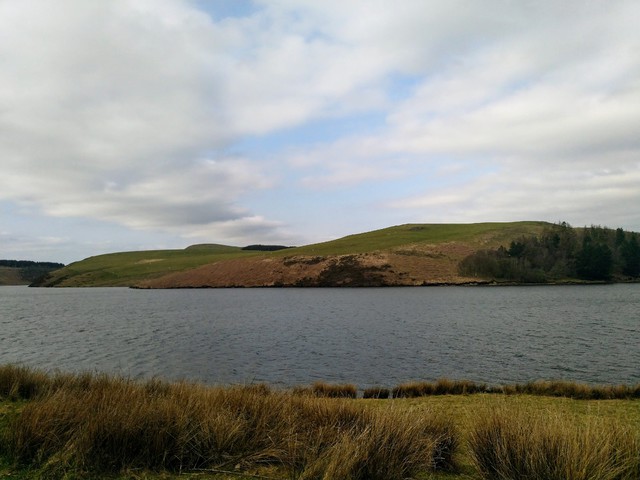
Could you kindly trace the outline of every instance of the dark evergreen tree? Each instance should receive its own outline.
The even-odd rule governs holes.
[[[624,232],[621,228],[615,230],[599,226],[594,226],[575,229],[564,222],[546,228],[539,236],[534,235],[527,237],[523,236],[510,242],[508,249],[502,246],[495,250],[487,250],[473,254],[463,260],[460,265],[460,272],[466,275],[502,281],[511,281],[524,283],[531,282],[538,283],[575,278],[598,281],[607,280],[621,276],[640,277],[640,241],[637,234]]]
[[[576,258],[576,272],[579,278],[590,280],[610,280],[613,263],[613,259],[611,250],[606,244],[595,242],[587,232],[583,240],[583,245]]]
[[[622,267],[622,272],[626,275],[633,277],[637,277],[640,276],[640,245],[637,238],[637,234],[633,233],[628,240],[623,243],[620,248]]]

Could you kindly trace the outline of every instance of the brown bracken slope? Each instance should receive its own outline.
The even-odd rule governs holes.
[[[414,247],[382,252],[323,256],[305,255],[295,255],[280,257],[258,257],[227,260],[141,282],[135,286],[141,288],[253,287],[329,287],[404,286],[477,283],[478,279],[458,276],[457,267],[460,260],[474,251],[471,246],[460,243],[451,242],[437,245],[418,245]]]

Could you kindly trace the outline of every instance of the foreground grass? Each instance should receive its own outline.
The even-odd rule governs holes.
[[[450,421],[431,415],[416,417],[392,404],[375,410],[355,401],[273,391],[264,385],[226,388],[158,381],[139,382],[106,376],[74,375],[47,376],[39,372],[9,367],[0,371],[0,390],[23,405],[4,414],[0,445],[0,452],[5,462],[24,472],[30,470],[47,478],[65,478],[78,474],[92,476],[137,470],[173,472],[222,471],[239,472],[268,471],[280,477],[303,479],[401,479],[428,472],[452,468],[457,439]]]
[[[317,384],[300,394],[275,391],[266,386],[229,387],[223,388],[157,381],[138,382],[98,375],[49,375],[28,369],[0,366],[0,477],[23,478],[164,478],[384,479],[405,478],[427,479],[514,478],[583,480],[590,479],[640,479],[640,400],[583,400],[522,394],[504,395],[488,394],[434,395],[414,398],[376,399],[325,398],[317,395],[339,396],[340,392],[352,393],[352,386],[343,385],[333,390],[327,385]]]

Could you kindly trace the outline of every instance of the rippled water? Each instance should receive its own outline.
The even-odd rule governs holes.
[[[631,285],[528,287],[460,287],[341,289],[134,290],[123,288],[59,289],[32,289],[25,287],[0,287],[0,363],[21,363],[47,369],[99,371],[146,377],[186,378],[214,383],[266,382],[285,385],[304,384],[319,380],[357,383],[361,388],[377,384],[392,386],[407,380],[432,380],[443,376],[495,383],[520,382],[535,379],[563,379],[599,383],[640,383],[640,284]]]

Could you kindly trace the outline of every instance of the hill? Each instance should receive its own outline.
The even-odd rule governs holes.
[[[38,262],[22,260],[0,260],[0,285],[28,285],[35,281],[39,278],[57,269],[64,267],[63,264],[51,262]]]
[[[163,250],[116,253],[92,257],[72,264],[51,274],[36,286],[133,286],[143,288],[311,286],[369,286],[459,284],[482,282],[486,279],[458,273],[458,265],[463,259],[480,250],[497,248],[523,236],[537,235],[553,225],[543,222],[514,222],[510,223],[445,224],[409,224],[353,235],[327,242],[273,251],[247,250],[237,247],[213,244],[194,245],[183,250]]]

